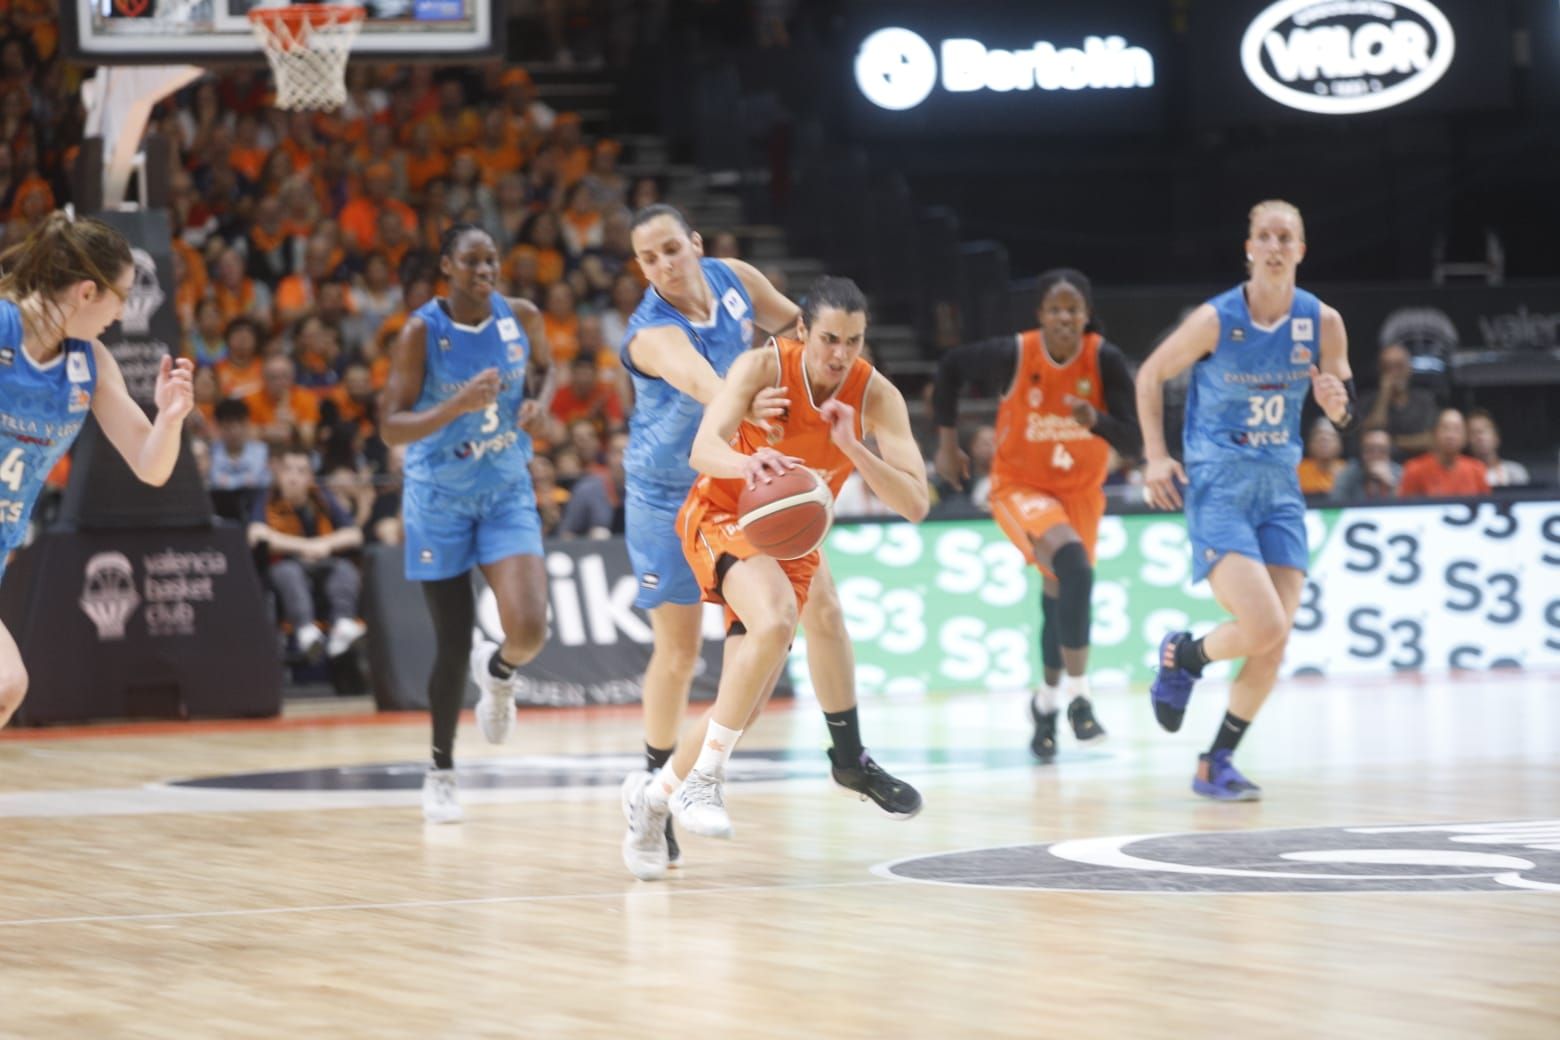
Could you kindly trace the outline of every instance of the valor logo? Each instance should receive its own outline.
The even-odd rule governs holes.
[[[1286,107],[1321,114],[1354,114],[1391,108],[1426,92],[1447,73],[1455,51],[1455,39],[1449,20],[1428,0],[1281,0],[1262,11],[1248,27],[1241,42],[1241,63],[1248,78],[1263,95]]]
[[[879,865],[873,873],[902,880],[976,887],[1073,891],[1195,893],[1535,891],[1560,892],[1560,819],[1433,825],[1296,829],[1141,835],[1074,840],[1052,844],[1000,847],[912,858]]]

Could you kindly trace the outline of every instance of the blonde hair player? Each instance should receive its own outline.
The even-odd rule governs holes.
[[[849,692],[848,714],[855,719],[854,664],[839,608],[815,612],[809,602],[825,575],[819,550],[786,562],[755,552],[737,524],[736,505],[742,490],[801,464],[816,469],[836,496],[851,471],[859,469],[868,485],[889,507],[914,522],[924,518],[930,502],[924,467],[901,393],[861,357],[867,322],[866,299],[850,279],[823,277],[809,289],[798,330],[802,341],[782,339],[737,358],[699,425],[690,459],[701,474],[676,519],[686,558],[705,600],[726,604],[729,628],[717,698],[706,717],[687,730],[674,755],[657,773],[639,773],[624,783],[624,807],[630,826],[622,848],[626,866],[644,881],[664,876],[668,857],[663,837],[668,811],[693,834],[729,838],[733,828],[723,802],[724,771],[731,753],[777,681],[799,622],[806,628],[814,684]],[[837,728],[830,726],[835,745],[829,752],[834,782],[874,802],[884,812],[899,819],[913,817],[922,806],[919,793],[878,766],[862,746],[843,747]],[[791,404],[767,429],[745,420],[762,394],[778,386]],[[813,643],[846,649],[834,656],[813,653]],[[866,435],[875,437],[881,456],[862,444]]]
[[[6,558],[24,539],[34,504],[48,474],[74,442],[89,411],[140,480],[160,487],[171,475],[179,454],[183,420],[193,407],[193,362],[163,357],[155,384],[156,419],[150,421],[130,395],[115,359],[96,337],[120,317],[134,279],[135,267],[129,244],[120,233],[102,222],[55,212],[25,239],[0,256],[0,429],[0,575]],[[16,642],[0,625],[0,727],[8,721],[25,696],[29,679]]]
[[[1166,731],[1178,731],[1194,684],[1210,661],[1246,658],[1231,687],[1229,706],[1211,748],[1200,756],[1192,787],[1197,794],[1220,800],[1256,800],[1261,790],[1234,767],[1232,755],[1275,683],[1309,564],[1304,503],[1296,473],[1302,452],[1301,415],[1308,391],[1341,431],[1353,422],[1355,406],[1344,324],[1338,312],[1296,285],[1296,271],[1307,250],[1299,209],[1284,200],[1266,200],[1251,208],[1246,244],[1247,281],[1197,307],[1140,368],[1137,397],[1147,463],[1145,489],[1150,505],[1169,510],[1184,503],[1196,581],[1209,580],[1216,599],[1232,617],[1200,639],[1182,631],[1165,635],[1150,695],[1157,720]],[[1162,429],[1162,384],[1189,367],[1192,371],[1184,424],[1184,468],[1168,453]]]

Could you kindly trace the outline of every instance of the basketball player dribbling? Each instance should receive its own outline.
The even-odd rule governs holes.
[[[852,655],[822,663],[810,650],[814,641],[849,648],[841,612],[810,613],[807,605],[821,575],[819,550],[786,562],[756,552],[737,526],[737,501],[743,489],[800,464],[815,468],[835,496],[851,472],[859,468],[867,484],[889,507],[914,522],[924,518],[931,500],[921,457],[901,393],[860,356],[867,322],[866,299],[849,279],[823,277],[808,292],[799,329],[803,341],[776,340],[737,359],[705,414],[692,447],[691,461],[701,473],[677,519],[687,559],[704,599],[726,605],[729,628],[717,699],[705,717],[687,730],[674,755],[658,772],[637,774],[624,784],[624,807],[630,826],[623,848],[625,864],[641,880],[663,877],[668,862],[663,833],[669,811],[688,830],[704,836],[729,837],[733,829],[722,796],[726,762],[779,677],[800,621],[806,631],[816,686],[819,666],[850,672],[830,681],[851,691],[850,721],[855,717]],[[921,809],[920,793],[884,771],[860,745],[859,732],[852,724],[855,747],[842,743],[841,730],[831,726],[831,772],[835,783],[868,799],[893,818],[910,818]],[[745,420],[759,395],[774,387],[782,389],[790,407],[765,430]],[[875,436],[880,455],[862,444],[867,435]]]
[[[1062,674],[1066,673],[1067,716],[1079,744],[1096,745],[1107,737],[1092,712],[1087,674],[1096,537],[1105,508],[1104,486],[1113,447],[1122,457],[1135,458],[1140,448],[1132,377],[1124,355],[1094,328],[1091,283],[1080,271],[1058,268],[1041,274],[1036,289],[1038,329],[954,348],[939,363],[933,394],[933,410],[940,440],[936,463],[939,475],[957,488],[969,479],[969,458],[958,445],[957,397],[965,382],[977,381],[1001,388],[990,498],[992,515],[1008,538],[1043,575],[1041,647],[1045,680],[1031,698],[1030,712],[1035,728],[1030,748],[1042,763],[1054,760]]]
[[[1184,504],[1195,580],[1207,579],[1229,619],[1198,640],[1185,631],[1164,636],[1150,698],[1160,726],[1173,733],[1180,727],[1193,686],[1209,661],[1246,658],[1231,686],[1228,709],[1210,749],[1200,757],[1193,783],[1195,793],[1218,800],[1256,800],[1261,789],[1236,770],[1231,757],[1275,683],[1309,564],[1304,503],[1296,474],[1302,451],[1301,415],[1308,390],[1334,425],[1345,431],[1354,419],[1355,395],[1348,361],[1346,331],[1339,313],[1296,285],[1296,270],[1307,248],[1299,209],[1283,200],[1265,200],[1250,210],[1246,255],[1250,272],[1247,281],[1199,306],[1143,364],[1136,383],[1146,458],[1145,490],[1150,505],[1168,510]],[[1184,428],[1185,469],[1168,454],[1162,427],[1162,385],[1190,366],[1192,372]]]
[[[167,481],[178,459],[184,418],[193,407],[193,362],[163,357],[155,383],[156,419],[150,421],[129,393],[114,356],[96,338],[120,316],[134,280],[135,267],[129,243],[119,232],[100,221],[54,212],[23,240],[0,256],[0,424],[0,576],[10,553],[25,541],[32,509],[50,471],[72,446],[89,411],[113,445],[141,481],[158,487]],[[14,637],[0,624],[0,728],[5,725],[26,695],[28,676]]]
[[[452,754],[468,670],[482,693],[474,714],[487,741],[503,743],[515,724],[516,669],[539,653],[546,634],[547,588],[539,515],[529,472],[531,442],[525,426],[548,406],[555,376],[540,311],[527,300],[506,298],[496,290],[499,260],[491,235],[476,225],[458,224],[444,233],[439,264],[450,289],[419,308],[403,327],[393,353],[382,432],[386,444],[407,444],[403,506],[406,575],[421,584],[437,638],[428,692],[432,731],[431,762],[423,786],[423,813],[429,823],[455,823],[463,818]],[[479,566],[495,596],[504,639],[501,647],[480,640],[473,648],[475,607],[470,570]],[[538,391],[527,399],[527,381]]]

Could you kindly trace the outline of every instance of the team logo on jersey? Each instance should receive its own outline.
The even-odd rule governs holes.
[[[84,583],[79,605],[95,626],[100,641],[119,640],[125,638],[126,624],[141,601],[136,591],[134,574],[131,562],[125,554],[113,551],[96,554],[87,560],[84,571]]]
[[[1238,327],[1231,330],[1230,335],[1231,342],[1244,342],[1245,338],[1245,329]]]
[[[1292,351],[1290,355],[1290,362],[1296,365],[1307,364],[1311,361],[1312,353],[1308,347],[1300,343],[1294,343]]]
[[[513,342],[508,345],[507,355],[509,362],[518,364],[524,360],[524,348],[523,344],[517,342]]]
[[[1041,389],[1037,387],[1031,387],[1027,395],[1027,399],[1028,403],[1031,408],[1039,408],[1043,401],[1043,393]]]
[[[451,341],[449,337],[440,337],[438,340],[438,346],[441,351],[448,351],[451,347]]]
[[[736,288],[732,286],[722,295],[722,303],[729,315],[734,319],[741,319],[747,314],[748,308],[740,293]]]
[[[742,334],[744,343],[752,343],[754,336],[754,322],[750,319],[743,319],[741,323]]]
[[[89,410],[91,403],[91,395],[81,388],[72,386],[68,401],[68,412],[73,413],[81,413]]]
[[[0,347],[0,365],[9,366],[14,365],[15,350],[10,347]]]
[[[1087,378],[1082,378],[1078,380],[1076,387],[1077,394],[1082,397],[1086,397],[1092,393],[1094,388],[1091,380]]]
[[[1313,320],[1308,317],[1297,317],[1292,320],[1291,326],[1294,339],[1299,340],[1309,340],[1314,338]]]
[[[517,322],[512,318],[500,318],[497,324],[497,328],[500,336],[505,341],[515,340],[519,338],[520,334]]]
[[[73,352],[67,355],[67,379],[73,383],[82,383],[90,380],[90,371],[86,355],[80,352]]]
[[[432,564],[434,561],[434,554],[431,549],[425,548],[419,552],[419,562],[423,564]]]
[[[643,588],[650,590],[654,590],[658,588],[660,583],[660,576],[656,573],[648,572],[641,577],[640,583]]]

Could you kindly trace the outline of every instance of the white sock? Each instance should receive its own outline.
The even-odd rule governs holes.
[[[1077,676],[1069,675],[1065,677],[1065,684],[1069,701],[1079,697],[1087,699],[1090,694],[1089,680],[1086,674]]]
[[[1059,685],[1051,685],[1043,683],[1036,688],[1033,698],[1034,704],[1037,711],[1043,714],[1055,713],[1058,709],[1061,689]]]
[[[722,773],[743,731],[722,726],[712,721],[708,723],[706,735],[693,769],[713,774]]]
[[[669,760],[653,777],[645,792],[646,801],[652,808],[661,809],[667,806],[671,797],[682,783],[682,778],[677,776]]]

